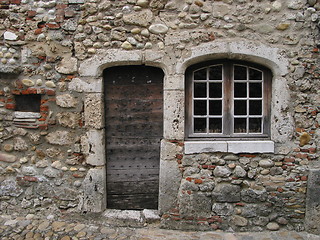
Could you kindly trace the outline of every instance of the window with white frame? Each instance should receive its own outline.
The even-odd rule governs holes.
[[[218,138],[268,138],[270,135],[270,117],[271,95],[271,74],[270,70],[258,65],[242,62],[225,60],[206,63],[190,67],[187,71],[186,76],[186,133],[189,138],[203,137]]]

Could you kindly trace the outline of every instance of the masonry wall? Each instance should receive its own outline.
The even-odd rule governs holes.
[[[101,212],[106,209],[104,115],[102,70],[108,67],[123,65],[148,65],[162,68],[165,74],[164,85],[164,138],[161,144],[159,208],[163,227],[186,229],[253,231],[286,229],[320,231],[315,224],[319,219],[319,204],[317,198],[318,165],[319,125],[319,34],[318,29],[320,4],[315,0],[295,0],[281,1],[257,0],[185,1],[151,0],[103,1],[95,0],[61,0],[43,1],[21,0],[0,0],[0,193],[0,214],[55,212]],[[273,72],[271,138],[274,149],[272,153],[250,149],[250,143],[242,143],[242,147],[236,151],[224,151],[214,148],[216,143],[208,141],[197,147],[185,140],[184,130],[185,100],[185,70],[193,64],[209,60],[223,58],[243,60],[261,64],[269,68]],[[41,95],[38,113],[20,111],[16,101],[17,97]],[[307,183],[310,172],[314,181]],[[209,144],[209,148],[203,149],[204,144]]]

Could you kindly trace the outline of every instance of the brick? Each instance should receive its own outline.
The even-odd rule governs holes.
[[[48,89],[47,88],[46,93],[48,96],[54,96],[56,93],[54,90]]]
[[[200,179],[195,179],[194,182],[196,184],[202,184],[204,182]]]
[[[60,29],[60,25],[57,23],[48,23],[47,22],[46,27],[50,29],[55,29],[53,30],[57,29]]]
[[[48,128],[48,124],[39,124],[39,129],[42,130],[47,130]]]
[[[21,4],[21,0],[10,0],[10,4],[14,4],[19,5]]]
[[[64,9],[68,7],[68,5],[66,4],[57,4],[56,7],[56,9]]]
[[[27,10],[27,15],[30,19],[31,18],[35,17],[37,13],[35,13],[37,12],[33,10],[29,10],[28,12]]]
[[[14,103],[7,103],[5,106],[6,109],[10,110],[14,110],[16,106]]]
[[[39,28],[35,30],[34,33],[36,35],[38,35],[42,33],[42,28]]]

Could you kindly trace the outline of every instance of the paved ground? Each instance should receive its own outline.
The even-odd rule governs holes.
[[[53,240],[57,239],[62,240],[86,240],[90,239],[95,240],[109,239],[116,240],[188,240],[274,240],[320,240],[320,236],[315,235],[302,232],[295,232],[281,231],[273,232],[247,233],[231,233],[215,231],[216,232],[203,232],[167,230],[161,229],[155,224],[146,226],[141,228],[117,227],[111,226],[91,218],[86,220],[72,217],[58,217],[51,215],[41,217],[34,215],[30,215],[19,217],[4,215],[0,215],[0,240],[17,239],[38,239]]]

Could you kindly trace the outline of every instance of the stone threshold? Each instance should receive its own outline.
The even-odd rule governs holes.
[[[115,226],[124,227],[144,227],[150,224],[160,223],[160,218],[158,210],[145,209],[143,210],[123,210],[111,209],[107,209],[102,213],[103,221],[108,224]]]

